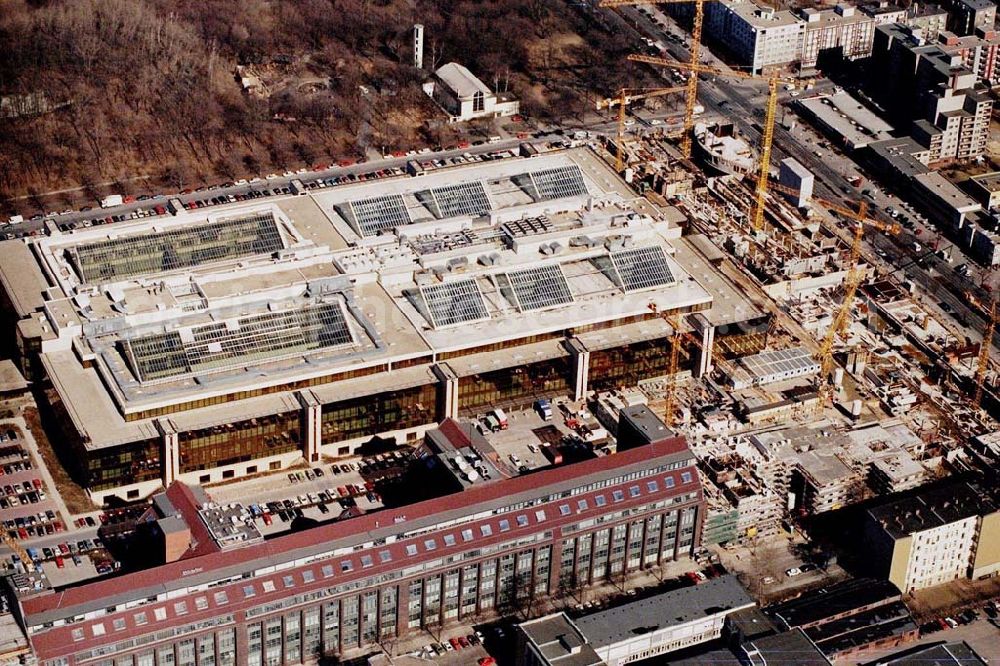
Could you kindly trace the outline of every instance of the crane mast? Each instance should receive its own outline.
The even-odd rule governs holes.
[[[657,97],[686,90],[682,87],[673,87],[671,88],[638,89],[624,88],[620,89],[615,97],[599,100],[596,105],[597,110],[608,109],[618,106],[617,127],[616,170],[620,173],[624,167],[625,110],[627,105],[635,101]]]
[[[692,153],[692,136],[694,121],[694,112],[697,105],[698,78],[695,73],[687,81],[686,89],[684,127],[681,143],[681,151],[684,158],[690,158]],[[696,66],[700,64],[700,52],[705,0],[694,0],[694,17],[692,27],[690,45],[690,66]],[[602,0],[599,6],[606,8],[615,8],[623,6],[670,4],[686,3],[692,0]]]
[[[766,197],[768,189],[770,159],[772,148],[779,82],[790,80],[780,76],[761,76],[736,70],[726,71],[699,63],[689,64],[658,57],[634,54],[629,56],[627,60],[690,71],[694,78],[703,73],[717,76],[759,80],[764,78],[768,83],[768,97],[765,112],[759,169],[755,189],[755,196],[749,216],[754,232],[763,230],[764,224]]]

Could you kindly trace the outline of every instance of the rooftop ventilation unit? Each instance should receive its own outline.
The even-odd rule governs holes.
[[[433,283],[436,279],[436,278],[432,271],[428,270],[423,271],[419,271],[414,274],[414,280],[417,285],[425,285]]]
[[[449,272],[458,272],[464,270],[469,264],[467,257],[457,257],[449,260],[446,265]]]
[[[606,238],[604,244],[606,249],[610,252],[620,251],[626,248],[624,238],[622,235],[614,234],[616,235],[611,235]]]
[[[584,247],[591,248],[596,247],[599,243],[599,241],[586,235],[581,235],[570,238],[569,243],[570,247]]]

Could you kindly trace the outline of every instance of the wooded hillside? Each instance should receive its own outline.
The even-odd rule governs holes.
[[[369,146],[389,151],[454,141],[454,129],[440,124],[440,113],[419,88],[431,69],[453,59],[466,65],[489,85],[506,86],[521,99],[525,114],[533,119],[577,114],[619,84],[625,51],[615,44],[620,39],[563,0],[93,0],[42,1],[5,0],[0,11],[0,95],[6,100],[0,115],[0,198],[81,186],[89,190],[148,191],[153,185],[177,189],[357,156]],[[411,64],[411,28],[416,21],[425,24],[425,69],[417,70]],[[236,67],[257,76],[265,86],[253,93],[242,90]]]

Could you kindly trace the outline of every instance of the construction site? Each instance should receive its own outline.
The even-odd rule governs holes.
[[[299,172],[267,202],[221,197],[211,213],[178,197],[115,228],[46,226],[46,234],[0,243],[0,285],[19,353],[11,364],[6,459],[4,551],[26,636],[11,652],[40,651],[46,664],[104,639],[104,623],[77,622],[213,589],[213,613],[246,613],[218,645],[264,663],[299,663],[320,652],[353,658],[377,642],[488,616],[520,614],[509,602],[529,599],[584,610],[585,588],[621,579],[618,601],[638,579],[691,561],[730,572],[761,607],[877,580],[891,609],[870,635],[830,628],[826,657],[916,639],[941,608],[908,605],[918,592],[952,584],[955,612],[987,600],[965,589],[981,582],[992,591],[1000,568],[1000,398],[994,346],[1000,312],[989,287],[994,276],[949,243],[943,230],[911,223],[893,182],[872,177],[865,155],[826,135],[851,109],[840,86],[818,74],[731,66],[701,47],[705,1],[687,2],[686,42],[657,6],[682,0],[600,0],[593,7],[626,22],[648,48],[624,59],[651,87],[625,79],[574,125],[483,140],[478,147],[410,151],[391,167],[327,176]],[[494,93],[464,66],[448,62],[425,90],[449,123],[519,114],[518,100]],[[45,469],[56,449],[20,418],[26,407],[44,410],[58,432],[60,461],[84,498],[70,503]],[[152,594],[129,583],[170,566]],[[186,623],[187,606],[176,601],[157,621]],[[110,626],[142,635],[145,611]],[[338,599],[281,616],[251,619],[326,597]],[[163,562],[145,559],[144,538],[163,550]],[[297,597],[262,579],[278,571]],[[84,538],[63,552],[60,531]],[[299,643],[299,620],[313,631],[308,646]],[[708,579],[700,569],[684,574],[694,587]],[[849,119],[854,144],[870,135]]]
[[[753,76],[720,63],[709,66],[698,53],[704,3],[693,3],[689,61],[644,55],[628,57],[658,70],[666,83],[685,83],[681,87],[627,88],[597,104],[617,125],[602,146],[606,158],[650,201],[675,208],[690,244],[761,311],[735,326],[715,328],[712,365],[702,373],[685,374],[684,359],[670,361],[680,371],[603,401],[624,404],[647,402],[669,425],[687,434],[700,458],[710,506],[704,541],[738,546],[802,528],[801,519],[914,488],[954,474],[990,469],[969,447],[970,439],[996,430],[992,345],[997,312],[984,291],[958,293],[980,316],[957,321],[936,284],[929,288],[900,269],[912,264],[921,267],[926,250],[868,196],[843,196],[851,190],[802,165],[803,155],[826,156],[823,150],[790,150],[787,139],[780,150],[774,145],[778,113],[783,117],[801,89],[807,97],[815,82],[778,74]],[[707,104],[697,88],[727,80],[756,85],[750,137],[738,132],[733,103]],[[686,98],[682,115],[665,118],[646,102],[671,96]],[[658,13],[648,7],[670,2],[606,0],[601,5],[618,11],[634,5],[659,24]],[[830,147],[817,135],[815,147]]]

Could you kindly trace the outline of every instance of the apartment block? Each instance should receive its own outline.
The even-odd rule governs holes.
[[[840,4],[830,9],[777,10],[750,0],[724,0],[723,2],[711,3],[706,8],[706,32],[717,41],[722,43],[755,72],[798,65],[804,70],[815,68],[824,52],[836,52],[849,60],[870,56],[876,20],[869,14],[857,11],[853,5]]]
[[[1000,571],[1000,506],[986,487],[966,482],[948,486],[927,489],[913,496],[893,501],[868,510],[865,524],[865,543],[869,545],[875,568],[902,592],[909,592],[941,584],[964,577],[977,578],[995,575]]]
[[[907,18],[907,9],[899,6],[886,0],[881,0],[878,2],[859,6],[859,10],[872,18],[876,25],[900,23],[904,23]]]
[[[951,75],[947,81],[943,81],[924,91],[919,99],[924,108],[924,117],[914,121],[911,135],[930,151],[930,164],[954,161],[969,161],[982,155],[985,151],[988,138],[993,101],[985,91],[976,88],[977,76],[962,65],[960,56],[940,52],[929,56],[922,62],[931,62],[939,68],[947,67]]]
[[[969,48],[963,50],[957,38],[949,38],[947,33],[942,33],[942,44],[927,44],[920,31],[896,24],[876,26],[872,59],[873,76],[869,83],[870,94],[885,107],[893,122],[902,127],[911,124],[911,135],[926,151],[925,165],[976,159],[985,152],[993,103],[979,80],[978,70],[993,75],[993,66],[988,57],[975,56]]]
[[[941,0],[940,5],[947,10],[949,15],[948,30],[960,35],[972,35],[978,30],[992,30],[995,24],[997,5],[991,0]]]
[[[938,35],[938,44],[948,54],[960,56],[962,64],[988,85],[993,86],[1000,83],[1000,32],[992,29],[988,30],[977,29],[974,35],[960,36],[950,32],[943,32]]]
[[[823,52],[837,51],[846,59],[853,60],[871,56],[876,21],[870,16],[857,10],[854,6],[840,4],[831,9],[806,8],[801,10],[801,15],[805,23],[804,39],[800,60],[802,69],[816,67]]]
[[[717,3],[709,3],[706,9],[706,33],[716,40],[726,45],[740,61],[756,73],[771,69],[786,67],[799,61],[805,35],[805,23],[791,11],[780,11],[745,0],[727,0]]]

